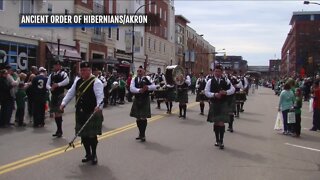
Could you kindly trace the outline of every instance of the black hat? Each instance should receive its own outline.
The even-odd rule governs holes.
[[[91,68],[91,64],[88,62],[83,62],[80,64],[80,68]]]
[[[53,62],[53,65],[62,65],[62,62],[58,60],[57,60]]]
[[[223,70],[223,69],[222,65],[219,64],[215,66],[215,69],[218,69]]]
[[[144,69],[143,66],[140,65],[139,68]]]
[[[231,67],[225,67],[225,70],[231,70]]]
[[[5,64],[5,69],[7,69],[7,70],[12,68],[8,63],[6,66]]]

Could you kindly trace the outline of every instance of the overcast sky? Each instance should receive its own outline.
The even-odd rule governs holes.
[[[293,11],[320,11],[320,6],[314,4],[304,5],[302,1],[295,0],[287,1],[239,1],[226,1],[182,0],[175,0],[175,14],[182,15],[190,21],[189,26],[196,30],[197,34],[204,34],[204,38],[218,50],[225,48],[227,55],[237,55],[248,61],[248,66],[257,65],[268,65],[269,59],[281,58],[281,49],[287,35],[291,27],[289,24]],[[316,2],[320,3],[319,1],[311,1]]]

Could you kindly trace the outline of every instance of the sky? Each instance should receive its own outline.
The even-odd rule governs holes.
[[[244,1],[240,0],[234,1],[210,0],[212,1],[198,0],[175,0],[174,4],[176,15],[182,15],[191,22],[187,24],[199,34],[204,34],[203,38],[216,48],[219,53],[223,48],[227,55],[231,55],[242,56],[244,60],[247,60],[249,66],[269,65],[269,59],[281,59],[281,50],[291,26],[289,23],[294,11],[320,11],[320,5],[312,4],[304,5],[303,1],[293,0],[281,1],[283,0],[274,1],[260,0]],[[319,1],[311,1],[319,3]]]

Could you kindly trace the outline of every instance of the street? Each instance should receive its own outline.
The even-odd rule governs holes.
[[[226,149],[222,150],[214,146],[215,139],[211,124],[206,122],[209,104],[205,104],[205,116],[199,115],[200,110],[199,103],[195,103],[195,95],[190,94],[186,119],[178,119],[178,104],[174,103],[173,109],[174,113],[170,115],[166,114],[166,108],[163,102],[160,110],[156,108],[156,103],[151,103],[152,117],[149,121],[146,133],[146,142],[135,141],[135,137],[139,134],[134,120],[129,114],[132,103],[127,102],[123,105],[109,106],[104,110],[103,134],[99,137],[99,141],[97,149],[98,165],[85,164],[80,161],[85,155],[84,150],[77,137],[75,149],[71,148],[64,152],[69,142],[74,136],[74,118],[73,105],[69,104],[63,117],[63,138],[55,138],[51,136],[56,130],[54,119],[47,117],[45,128],[33,128],[28,126],[24,128],[16,127],[0,129],[0,179],[12,180],[21,179],[57,180],[70,179],[145,180],[220,180],[228,179],[251,180],[292,180],[301,179],[316,180],[320,179],[320,132],[308,131],[312,126],[312,113],[308,113],[308,103],[304,102],[302,110],[302,132],[300,138],[282,135],[282,132],[273,130],[279,98],[271,89],[260,87],[254,94],[250,93],[244,106],[244,110],[239,119],[235,118],[233,134],[226,131],[224,143]],[[30,122],[27,116],[25,121]]]

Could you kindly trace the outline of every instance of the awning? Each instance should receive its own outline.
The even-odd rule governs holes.
[[[60,52],[59,54],[63,56],[63,60],[77,61],[81,61],[81,56],[78,51],[77,51],[75,47],[65,45],[61,45],[60,43]],[[53,56],[57,56],[58,54],[58,44],[48,43],[47,42],[47,47]]]

